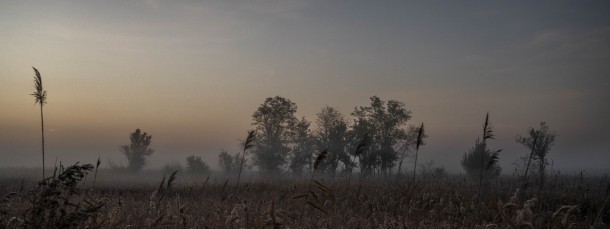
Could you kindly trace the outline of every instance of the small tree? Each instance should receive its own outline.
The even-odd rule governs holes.
[[[221,150],[221,151],[218,156],[219,157],[218,164],[219,162],[219,167],[227,174],[232,174],[238,172],[240,167],[240,159],[239,153],[234,154],[236,155],[231,155],[225,150]],[[247,160],[246,158],[245,160],[244,164],[246,164]]]
[[[473,172],[479,172],[479,194],[480,194],[483,181],[493,177],[497,177],[500,173],[501,169],[498,164],[499,157],[498,157],[500,150],[492,151],[487,148],[487,139],[495,139],[492,126],[489,120],[489,113],[487,113],[483,128],[483,134],[482,141],[477,140],[474,147],[469,152],[465,153],[462,162],[463,168],[467,171],[468,175],[472,177],[474,176]]]
[[[497,151],[493,152],[485,147],[483,143],[477,139],[475,146],[465,153],[462,159],[461,164],[464,169],[469,177],[474,178],[479,178],[485,180],[497,177],[500,173],[501,169],[497,163]],[[481,163],[483,160],[483,164]]]
[[[210,169],[208,165],[204,162],[200,156],[191,155],[186,158],[187,165],[187,169],[192,173],[197,174],[205,174],[209,173]]]
[[[137,172],[141,170],[146,164],[146,158],[154,153],[154,150],[150,148],[151,140],[152,136],[148,135],[146,132],[142,132],[140,129],[136,129],[136,131],[130,134],[130,144],[121,146],[121,151],[126,157],[128,161],[128,169],[133,172]]]
[[[556,134],[550,131],[548,126],[545,122],[541,122],[538,129],[531,127],[528,132],[528,136],[518,136],[515,141],[530,149],[530,153],[524,174],[523,187],[524,189],[527,182],[527,174],[532,160],[537,161],[538,165],[539,185],[539,189],[541,190],[543,186],[544,177],[545,173],[545,168],[548,163],[546,157],[554,143]]]

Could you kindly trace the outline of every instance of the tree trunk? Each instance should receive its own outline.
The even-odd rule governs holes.
[[[539,158],[540,162],[539,167],[539,185],[538,196],[538,200],[541,201],[540,199],[542,188],[543,190],[545,172],[545,158]]]

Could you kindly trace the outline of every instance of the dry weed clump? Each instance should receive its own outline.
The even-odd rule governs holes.
[[[109,199],[103,198],[96,198],[92,197],[86,192],[82,193],[77,186],[78,184],[93,167],[90,163],[81,165],[77,163],[64,169],[58,174],[56,169],[54,175],[39,182],[38,186],[28,192],[16,193],[12,192],[5,195],[0,200],[0,227],[51,228],[92,227],[97,227],[105,223],[100,219],[100,211],[106,204]]]

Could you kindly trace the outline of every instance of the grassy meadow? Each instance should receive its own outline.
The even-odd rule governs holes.
[[[161,171],[145,170],[138,174],[129,174],[109,169],[99,169],[95,187],[93,187],[93,168],[82,165],[47,172],[55,175],[43,185],[34,178],[39,170],[31,169],[2,169],[0,181],[0,225],[4,228],[42,227],[47,228],[69,227],[74,228],[607,228],[610,210],[601,208],[608,200],[607,177],[554,173],[548,176],[547,185],[539,194],[537,188],[528,188],[525,192],[517,191],[521,188],[518,176],[501,176],[484,184],[480,192],[476,182],[465,176],[457,175],[429,176],[424,180],[422,173],[417,182],[411,182],[410,177],[360,177],[359,173],[354,174],[349,184],[343,175],[330,176],[316,175],[310,187],[308,176],[296,177],[289,175],[267,179],[256,173],[245,174],[240,185],[236,186],[236,176],[215,173],[210,175],[195,175],[184,172],[172,174]]]

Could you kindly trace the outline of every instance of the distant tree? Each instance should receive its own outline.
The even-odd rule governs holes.
[[[170,161],[172,162],[168,162],[163,166],[163,170],[166,174],[170,174],[177,171],[177,172],[181,172],[183,171],[183,167],[181,163],[177,161]]]
[[[317,115],[316,121],[317,127],[316,137],[317,141],[317,146],[319,151],[327,150],[328,152],[325,160],[319,165],[319,169],[328,173],[333,174],[335,173],[340,163],[342,163],[345,168],[349,167],[351,162],[350,157],[346,150],[348,142],[348,124],[343,115],[336,109],[326,105]]]
[[[252,116],[254,125],[256,126],[257,134],[257,142],[253,160],[254,164],[263,172],[268,173],[279,172],[285,164],[290,150],[289,144],[293,136],[295,126],[297,122],[295,115],[297,108],[296,104],[285,98],[277,96],[267,98],[264,103],[259,106]]]
[[[294,136],[293,143],[292,151],[289,168],[295,175],[300,175],[303,171],[308,166],[311,171],[311,165],[313,158],[313,154],[315,150],[315,140],[312,135],[310,128],[311,123],[303,117],[295,126]]]
[[[484,180],[496,177],[500,174],[501,170],[498,164],[500,150],[492,151],[487,148],[487,139],[495,139],[492,126],[489,120],[489,113],[487,113],[483,127],[483,134],[482,141],[477,140],[474,147],[468,152],[464,154],[462,161],[462,166],[467,172],[469,176],[474,177],[477,172],[479,175],[479,195]]]
[[[204,162],[200,156],[191,155],[186,158],[187,168],[191,173],[198,174],[206,174],[210,172],[210,169],[208,165]]]
[[[483,180],[486,180],[497,177],[500,173],[501,169],[497,163],[497,151],[493,152],[487,148],[481,141],[477,139],[475,146],[465,153],[461,161],[461,165],[466,172],[469,177],[474,178],[481,178],[481,175]],[[484,163],[480,164],[482,160]]]
[[[437,180],[442,178],[446,178],[448,175],[448,173],[445,168],[441,167],[437,167],[432,170],[432,175],[433,179]]]
[[[411,117],[411,112],[405,108],[405,103],[390,99],[387,103],[376,96],[370,98],[371,102],[370,106],[364,107],[357,107],[352,114],[355,118],[353,129],[357,136],[361,136],[365,133],[369,133],[371,138],[370,149],[360,157],[361,169],[365,172],[372,172],[376,170],[389,175],[390,172],[398,158],[398,153],[395,148],[399,142],[404,141],[407,135],[403,127]]]
[[[219,167],[227,174],[233,174],[238,172],[240,168],[240,161],[241,159],[238,152],[234,155],[229,154],[227,151],[223,150],[222,149],[218,156],[219,157],[218,164],[219,162]],[[247,159],[245,159],[244,164],[247,164]]]
[[[528,158],[527,163],[523,177],[523,188],[526,188],[528,170],[533,159],[535,161],[538,163],[539,189],[542,189],[544,180],[545,173],[545,169],[548,164],[546,157],[549,152],[555,141],[556,135],[555,133],[550,131],[549,127],[545,122],[541,122],[539,128],[530,127],[528,131],[528,136],[518,136],[515,141],[521,144],[528,149],[530,149],[530,154]]]
[[[35,73],[34,80],[35,90],[31,95],[35,97],[35,104],[40,104],[41,127],[42,155],[42,172],[43,180],[45,177],[45,154],[44,131],[44,124],[43,105],[46,104],[47,94],[45,90],[43,88],[41,75],[37,69],[33,67],[33,69]]]
[[[437,163],[433,160],[430,160],[425,162],[419,167],[420,173],[420,174],[423,180],[422,182],[424,183],[426,182],[426,178],[430,175],[434,175],[435,170],[437,169],[436,164]],[[415,172],[414,173],[415,175]]]
[[[146,164],[146,158],[154,153],[154,150],[150,148],[151,140],[152,136],[148,135],[146,132],[142,132],[140,129],[136,129],[136,131],[130,134],[130,144],[121,146],[121,151],[126,157],[128,161],[128,169],[133,172],[137,172],[141,170]]]

